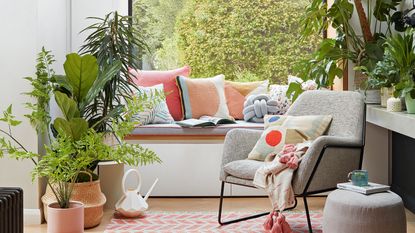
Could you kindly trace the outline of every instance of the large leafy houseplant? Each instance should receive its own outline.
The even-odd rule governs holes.
[[[414,29],[407,29],[403,35],[397,34],[389,38],[386,42],[386,52],[390,55],[390,59],[394,69],[399,77],[399,82],[395,86],[395,91],[394,93],[395,97],[405,97],[408,113],[415,113],[415,56]]]
[[[104,18],[92,17],[88,18],[97,21],[80,32],[88,32],[89,34],[80,50],[80,54],[90,54],[96,57],[98,62],[98,70],[101,71],[105,70],[117,63],[119,67],[116,72],[112,73],[112,77],[103,86],[94,97],[92,102],[85,106],[84,111],[85,116],[90,124],[94,124],[94,128],[99,131],[105,131],[109,124],[108,118],[114,110],[118,109],[125,102],[131,99],[131,93],[138,89],[129,77],[129,68],[135,69],[139,68],[140,63],[139,51],[148,50],[147,45],[143,40],[141,34],[133,25],[133,17],[119,15],[117,11],[107,14]],[[115,120],[123,121],[121,117]]]
[[[348,61],[352,61],[357,67],[366,67],[363,70],[366,74],[373,71],[379,61],[383,60],[385,39],[392,35],[392,26],[395,22],[392,17],[396,8],[401,2],[401,0],[368,0],[366,11],[361,0],[354,0],[353,4],[347,0],[335,0],[332,5],[328,5],[327,1],[313,0],[307,9],[307,13],[303,20],[303,37],[307,37],[313,33],[327,31],[330,25],[336,30],[337,36],[334,38],[327,38],[322,41],[318,49],[307,59],[300,61],[296,68],[297,75],[304,80],[315,80],[319,87],[323,87],[330,88],[333,84],[335,77],[341,78],[346,70]],[[350,21],[355,11],[358,15],[360,27],[363,35],[359,36]],[[294,92],[296,97],[302,91],[298,84],[292,83],[287,94],[290,95]],[[370,25],[375,25],[372,29]]]
[[[48,51],[43,50],[39,55],[37,70],[37,77],[29,79],[34,89],[29,95],[37,97],[38,103],[28,105],[32,112],[28,117],[38,132],[45,132],[51,140],[51,145],[44,145],[47,153],[43,155],[31,152],[25,148],[13,134],[12,128],[22,123],[14,118],[11,106],[5,111],[0,119],[8,125],[9,130],[0,130],[4,137],[0,137],[0,157],[7,153],[10,157],[18,159],[30,159],[36,164],[32,173],[33,177],[47,177],[49,185],[61,208],[68,208],[73,186],[82,172],[93,172],[88,169],[91,163],[98,160],[110,160],[134,166],[147,164],[160,161],[154,152],[148,150],[137,144],[129,144],[122,140],[135,126],[134,115],[152,104],[145,95],[132,95],[125,105],[108,115],[105,119],[112,126],[103,132],[97,131],[94,125],[87,121],[85,114],[85,109],[96,97],[101,89],[112,79],[119,69],[120,63],[116,62],[105,70],[100,70],[95,57],[91,55],[68,54],[64,67],[66,76],[55,76],[53,71],[47,67],[53,62],[53,58]],[[52,121],[48,111],[48,104],[46,100],[49,100],[52,92],[58,106],[62,113],[62,117],[58,117]],[[118,140],[118,145],[109,145],[104,142],[104,138],[113,134]],[[117,119],[119,114],[125,120],[121,122]]]

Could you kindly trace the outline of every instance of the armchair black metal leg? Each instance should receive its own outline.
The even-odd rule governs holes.
[[[308,207],[307,198],[306,200],[306,195],[303,195],[303,199],[306,213],[307,220],[309,231],[309,233],[312,233],[313,232],[312,227],[310,215]]]
[[[247,220],[256,218],[269,214],[269,212],[262,213],[254,215],[241,218],[223,222],[222,219],[223,200],[224,188],[225,182],[222,181],[221,187],[220,200],[219,206],[218,223],[221,225],[225,225],[230,224]]]

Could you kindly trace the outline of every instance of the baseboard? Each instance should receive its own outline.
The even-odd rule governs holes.
[[[24,209],[24,225],[34,225],[41,224],[41,210],[39,209]]]

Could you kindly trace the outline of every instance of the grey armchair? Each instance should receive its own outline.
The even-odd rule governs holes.
[[[296,197],[303,197],[309,230],[312,233],[312,229],[307,200],[308,195],[330,191],[336,189],[336,183],[345,182],[348,173],[353,170],[361,168],[363,156],[365,131],[365,105],[362,96],[356,92],[310,91],[302,94],[288,110],[287,115],[299,116],[304,115],[332,115],[333,119],[327,134],[316,139],[304,156],[302,161],[295,173],[292,184]],[[233,223],[259,217],[269,213],[264,213],[224,222],[221,218],[222,212],[224,187],[225,183],[246,186],[255,188],[252,182],[256,171],[264,162],[245,160],[261,135],[262,131],[242,129],[236,129],[229,132],[225,138],[220,179],[222,183],[221,188],[218,221],[221,225]],[[232,167],[226,165],[232,162]]]

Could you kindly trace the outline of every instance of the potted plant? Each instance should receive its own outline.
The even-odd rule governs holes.
[[[52,230],[56,227],[65,227],[54,232],[65,232],[69,229],[68,225],[78,228],[80,223],[84,228],[83,215],[83,206],[75,202],[71,203],[73,191],[80,176],[84,173],[91,174],[90,165],[99,160],[110,160],[134,166],[147,164],[160,161],[155,153],[144,148],[137,144],[130,145],[122,140],[134,127],[138,122],[134,121],[134,115],[158,101],[157,94],[155,99],[150,100],[144,95],[131,95],[125,105],[118,106],[108,114],[105,120],[111,127],[104,132],[99,132],[94,127],[102,122],[97,120],[94,124],[89,123],[85,115],[86,110],[100,92],[105,84],[111,80],[119,70],[121,63],[116,62],[104,70],[99,70],[96,58],[91,55],[68,54],[64,66],[66,76],[56,76],[49,67],[53,60],[53,56],[43,49],[38,58],[37,73],[37,78],[28,78],[34,89],[30,94],[38,99],[37,104],[26,104],[33,112],[27,116],[39,132],[45,133],[50,140],[50,145],[45,145],[45,155],[40,155],[29,151],[12,135],[12,127],[20,124],[12,114],[12,106],[8,108],[0,119],[9,125],[9,131],[0,130],[6,137],[0,137],[0,157],[6,152],[11,158],[22,159],[31,159],[35,165],[33,172],[33,177],[46,177],[48,181],[48,188],[53,194],[56,203],[49,203],[47,209],[48,225]],[[48,101],[52,92],[63,116],[52,120],[47,110],[48,106]],[[112,134],[118,141],[118,145],[107,145],[103,139]],[[68,214],[74,217],[74,223],[69,223]],[[73,228],[71,232],[79,232]]]
[[[390,53],[393,64],[399,75],[399,82],[396,84],[394,93],[395,97],[404,97],[408,114],[409,113],[414,114],[415,112],[415,58],[414,29],[407,29],[403,35],[397,34],[389,38],[386,43],[386,49]]]
[[[376,66],[371,70],[367,67],[363,66],[355,68],[358,69],[368,76],[365,86],[370,89],[380,89],[381,106],[386,108],[386,103],[389,98],[393,96],[394,91],[394,87],[399,81],[399,74],[394,64],[393,59],[388,47],[386,47],[384,56],[383,60],[377,62]]]
[[[132,100],[132,93],[138,92],[135,84],[129,80],[128,67],[138,68],[139,59],[137,55],[134,51],[138,49],[144,49],[148,48],[134,27],[131,27],[132,19],[127,16],[122,16],[115,12],[111,12],[103,18],[92,17],[96,22],[82,31],[90,33],[80,51],[82,55],[91,54],[97,58],[98,70],[107,72],[111,71],[111,74],[106,76],[107,80],[103,80],[101,87],[95,90],[97,92],[94,97],[87,100],[77,100],[80,98],[73,98],[77,103],[80,108],[81,115],[96,132],[105,133],[105,139],[113,137],[109,132],[113,130],[113,125],[117,126],[121,123],[125,121],[125,116],[121,114],[124,104]],[[99,180],[97,175],[93,172],[100,160],[110,160],[110,158],[97,158],[85,167],[84,172],[79,175],[74,186],[73,200],[82,201],[85,205],[85,227],[89,228],[99,224],[103,215],[103,206],[105,203],[105,196],[101,193]],[[49,86],[52,86],[54,82],[60,84],[62,93],[67,93],[72,96],[71,90],[74,87],[67,87],[67,81],[64,76],[57,76],[50,79]],[[47,188],[42,200],[45,206],[54,201],[54,196],[50,188]],[[45,216],[47,216],[47,208],[44,208]],[[102,80],[101,75],[99,75],[97,80]],[[54,88],[48,87],[49,91]]]
[[[307,37],[316,33],[322,33],[327,30],[331,25],[336,31],[338,35],[334,38],[324,38],[316,51],[307,59],[300,61],[294,70],[297,72],[297,76],[305,80],[315,80],[319,87],[331,88],[336,77],[342,78],[344,72],[347,72],[347,63],[351,62],[358,67],[365,66],[368,71],[372,71],[378,62],[383,59],[384,51],[384,42],[392,33],[392,25],[397,23],[392,19],[392,14],[400,3],[400,0],[388,1],[381,0],[376,2],[374,7],[372,2],[368,0],[366,11],[361,0],[353,0],[354,4],[347,0],[336,0],[330,5],[325,1],[313,0],[307,9],[303,21],[304,29],[303,27],[302,37]],[[356,12],[361,27],[362,35],[359,35],[350,22]],[[355,83],[367,83],[367,74],[359,75],[360,71],[354,76],[363,79]],[[301,89],[293,84],[291,88],[292,93],[301,93]],[[386,30],[382,30],[382,23],[387,25]],[[376,25],[372,29],[371,25]],[[294,94],[293,96],[298,96],[298,94]]]

